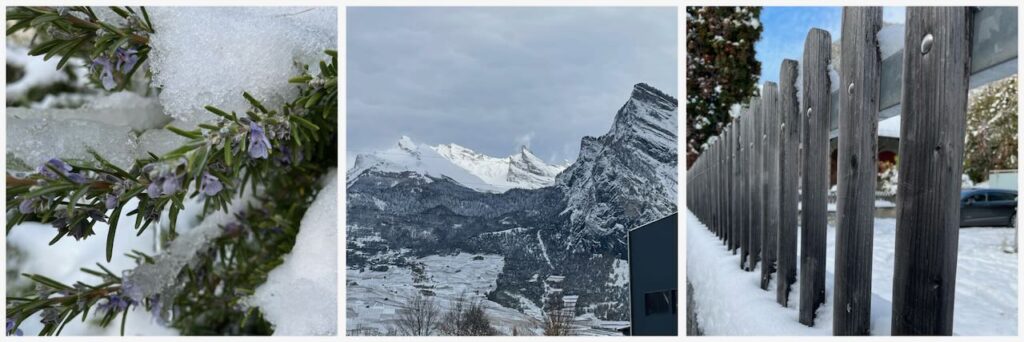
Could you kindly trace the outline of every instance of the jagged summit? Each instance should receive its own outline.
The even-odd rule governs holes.
[[[592,245],[595,240],[589,237],[609,235],[623,240],[625,230],[674,212],[677,192],[677,130],[678,116],[676,99],[642,82],[635,86],[629,100],[620,108],[610,131],[599,137],[583,137],[581,144],[581,150],[576,162],[558,176],[555,182],[565,190],[568,201],[564,214],[569,216],[572,233],[569,248],[578,241],[584,245]]]
[[[367,154],[357,155],[355,166],[348,172],[351,180],[368,170],[388,172],[398,172],[411,171],[436,178],[449,178],[465,186],[476,190],[490,192],[501,192],[513,188],[532,189],[553,185],[555,176],[564,169],[567,165],[550,165],[535,155],[525,146],[520,147],[519,153],[503,158],[491,157],[454,143],[433,146],[417,144],[407,136],[401,136],[394,149]]]
[[[667,106],[676,107],[678,102],[676,98],[661,91],[645,83],[637,83],[633,88],[631,95],[631,98],[656,103],[665,103]]]

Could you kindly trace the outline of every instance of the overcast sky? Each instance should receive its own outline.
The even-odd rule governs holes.
[[[838,40],[841,35],[842,7],[763,7],[760,20],[764,27],[760,40],[755,44],[756,58],[762,63],[761,83],[768,81],[778,82],[781,63],[785,59],[801,60],[803,52],[803,47],[808,31],[812,28],[819,28],[828,31],[833,41]],[[905,23],[905,7],[883,7],[883,21],[887,23]]]
[[[645,82],[670,94],[677,94],[677,11],[674,7],[656,8],[562,8],[546,7],[524,8],[349,8],[347,12],[347,127],[349,167],[358,153],[391,147],[403,134],[417,142],[431,144],[456,143],[489,155],[502,157],[515,153],[520,145],[525,145],[549,163],[576,159],[583,135],[600,135],[609,131],[615,112],[626,102],[635,83]]]

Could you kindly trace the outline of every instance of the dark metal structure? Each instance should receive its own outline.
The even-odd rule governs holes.
[[[669,216],[630,230],[628,234],[630,297],[631,306],[630,311],[630,335],[649,335],[672,336],[678,335],[677,293],[678,283],[678,212]]]

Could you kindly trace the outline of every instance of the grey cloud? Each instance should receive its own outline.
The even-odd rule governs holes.
[[[347,22],[348,86],[347,130],[349,155],[391,146],[402,134],[428,144],[457,143],[499,157],[513,153],[527,135],[533,152],[551,162],[575,158],[582,136],[604,134],[609,128],[616,110],[624,103],[635,83],[645,82],[671,94],[676,94],[677,37],[676,8],[566,8],[546,7],[524,8],[349,8]]]

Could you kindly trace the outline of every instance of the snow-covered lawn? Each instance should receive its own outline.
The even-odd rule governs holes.
[[[481,255],[462,253],[453,256],[432,255],[414,260],[423,266],[422,276],[417,283],[417,274],[409,267],[389,266],[386,271],[348,269],[346,280],[346,316],[348,335],[386,333],[394,327],[400,308],[407,304],[422,290],[432,292],[435,304],[443,311],[463,293],[467,300],[481,299],[495,328],[508,335],[514,325],[519,331],[530,330],[538,334],[540,309],[535,307],[525,310],[539,316],[534,317],[500,305],[483,297],[495,289],[497,278],[504,265],[504,258],[497,255]],[[532,303],[524,299],[524,304]]]
[[[832,313],[835,228],[830,226],[828,232],[826,303],[819,308],[814,328],[798,323],[799,281],[793,289],[788,309],[775,303],[775,281],[766,292],[759,288],[760,273],[740,271],[738,256],[734,255],[691,213],[687,210],[687,280],[694,288],[693,298],[698,324],[705,335],[831,335]],[[964,228],[960,232],[953,335],[1017,335],[1017,254],[1004,253],[1004,249],[1013,243],[1014,230],[1005,228]],[[895,235],[895,219],[875,219],[872,288],[872,335],[890,335],[891,305]]]

